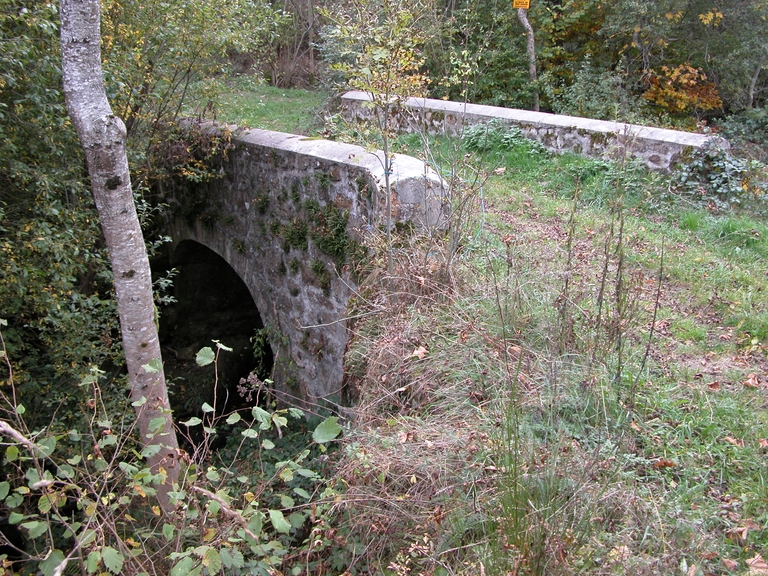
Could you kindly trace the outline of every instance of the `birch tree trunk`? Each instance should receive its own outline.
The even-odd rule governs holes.
[[[166,481],[158,487],[158,497],[162,509],[166,512],[173,510],[167,494],[179,477],[178,446],[171,415],[162,364],[160,347],[155,318],[151,276],[146,248],[134,203],[126,152],[126,131],[124,123],[113,114],[104,89],[101,63],[100,36],[100,0],[60,0],[63,86],[67,108],[85,152],[92,190],[110,257],[130,386],[131,399],[134,405],[145,456],[154,474],[166,474]],[[143,368],[152,362],[160,371],[149,372]]]
[[[540,111],[540,102],[538,86],[536,85],[537,81],[537,70],[535,50],[535,40],[534,31],[527,17],[527,10],[523,8],[518,8],[518,17],[526,32],[527,42],[527,53],[529,64],[529,79],[534,85],[534,111]]]

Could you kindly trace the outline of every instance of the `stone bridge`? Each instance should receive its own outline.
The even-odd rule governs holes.
[[[214,158],[219,176],[203,182],[176,181],[165,194],[169,207],[165,230],[172,238],[170,266],[192,266],[200,244],[222,258],[246,286],[260,317],[249,330],[262,328],[271,349],[273,386],[280,397],[293,403],[311,404],[323,398],[337,399],[340,395],[344,352],[347,342],[347,313],[349,300],[356,292],[355,267],[366,257],[365,232],[385,227],[383,155],[357,146],[262,130],[235,132],[230,149]],[[396,155],[391,178],[393,222],[409,222],[416,226],[440,227],[445,217],[443,181],[422,162],[408,156]],[[186,292],[205,290],[206,285],[230,284],[239,281],[221,267],[193,279],[194,286],[185,288]],[[246,319],[246,307],[244,302],[229,309],[233,321]],[[206,323],[216,310],[203,313],[195,322]],[[217,297],[213,290],[199,302]],[[200,311],[193,308],[183,314],[192,315]]]

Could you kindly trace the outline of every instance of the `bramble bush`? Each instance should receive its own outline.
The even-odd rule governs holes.
[[[189,454],[184,452],[164,466],[181,466],[180,481],[169,494],[176,510],[165,516],[153,499],[158,486],[165,481],[165,467],[154,475],[145,464],[146,455],[159,446],[143,446],[134,435],[133,411],[129,407],[121,414],[109,411],[100,387],[103,374],[97,368],[79,384],[89,398],[83,405],[85,428],[66,430],[53,419],[47,426],[32,429],[27,426],[25,406],[17,401],[12,367],[0,332],[1,356],[9,374],[0,391],[0,427],[5,463],[0,484],[0,503],[7,513],[7,529],[22,537],[26,544],[21,550],[4,549],[3,562],[9,557],[46,576],[63,574],[68,563],[77,565],[82,574],[169,574],[173,576],[225,574],[273,574],[276,568],[293,563],[312,542],[307,538],[327,508],[321,498],[331,493],[316,470],[317,458],[342,431],[335,416],[320,422],[300,446],[296,441],[277,448],[291,421],[306,422],[303,411],[294,408],[278,409],[273,405],[219,415],[211,405],[203,404],[200,416],[181,423],[181,428],[203,430]],[[198,366],[214,363],[226,347],[217,343],[217,351],[204,347],[197,355]],[[219,455],[210,448],[214,436],[226,433],[229,447]]]
[[[737,157],[727,149],[713,141],[695,152],[691,161],[682,166],[673,181],[673,188],[693,197],[696,202],[724,210],[764,194],[766,190],[765,165],[757,161]]]

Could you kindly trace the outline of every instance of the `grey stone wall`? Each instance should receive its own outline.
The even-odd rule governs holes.
[[[595,157],[617,158],[623,155],[641,160],[652,170],[668,171],[677,163],[682,161],[694,150],[703,146],[713,137],[692,133],[637,125],[474,104],[470,104],[423,98],[409,98],[393,111],[393,115],[399,130],[411,132],[421,130],[432,134],[441,133],[458,136],[464,127],[489,121],[495,118],[506,124],[519,126],[526,137],[540,142],[550,150],[558,152],[569,151]],[[345,118],[349,120],[370,119],[374,111],[364,103],[371,101],[369,94],[359,91],[349,91],[342,98]],[[718,139],[721,144],[727,146],[727,142]]]
[[[361,147],[263,130],[249,130],[235,135],[232,148],[216,160],[220,177],[197,184],[182,180],[175,181],[166,199],[170,206],[166,229],[176,244],[184,240],[195,240],[221,255],[245,282],[271,335],[270,343],[275,354],[275,384],[282,399],[300,404],[339,395],[343,375],[342,364],[347,341],[346,308],[356,289],[350,261],[364,256],[359,243],[369,228],[383,226],[382,157]],[[394,159],[392,181],[393,220],[420,226],[441,226],[444,220],[443,181],[419,160],[398,154]]]

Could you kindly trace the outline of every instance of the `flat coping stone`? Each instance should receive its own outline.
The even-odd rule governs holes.
[[[448,101],[436,99],[410,97],[403,102],[406,107],[454,114],[484,121],[497,118],[517,124],[531,126],[538,129],[555,128],[571,128],[597,133],[623,135],[632,138],[637,138],[700,148],[713,138],[711,136],[669,129],[571,116],[477,104]],[[373,100],[368,92],[361,91],[349,91],[342,96],[343,100],[364,102]]]

